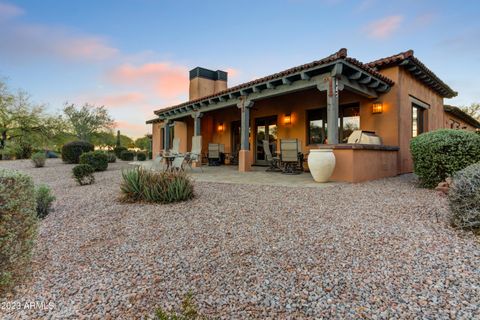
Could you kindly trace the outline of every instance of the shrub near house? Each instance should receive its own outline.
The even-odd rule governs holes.
[[[432,188],[438,185],[438,183],[444,180],[448,177],[472,164],[480,161],[480,136],[472,132],[457,130],[445,129],[425,133],[413,138],[410,145],[414,166],[414,171],[419,177],[422,186]]]
[[[28,176],[18,172],[5,169],[0,169],[0,293],[9,289],[20,279],[24,276],[29,267],[31,252],[37,229],[37,217],[34,185],[32,179]]]
[[[87,164],[92,166],[95,170],[96,171],[104,171],[108,168],[109,158],[107,154],[105,152],[101,151],[90,151],[92,152],[87,152],[80,155],[79,159],[79,163],[82,164]]]

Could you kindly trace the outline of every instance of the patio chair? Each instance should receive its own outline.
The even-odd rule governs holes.
[[[169,154],[174,155],[181,154],[179,153],[180,143],[180,139],[178,138],[174,138],[172,143],[172,147],[169,151]]]
[[[299,144],[298,139],[281,139],[280,142],[281,157],[280,157],[283,167],[283,173],[288,174],[299,174],[303,171],[299,167]]]
[[[154,170],[158,171],[162,169],[163,169],[163,160],[164,160],[162,155],[158,155],[152,162],[152,164],[151,169]]]
[[[182,171],[184,170],[184,166],[185,156],[181,155],[183,156],[178,156],[173,160],[171,165],[170,168],[171,171]]]
[[[280,167],[280,158],[276,156],[273,156],[270,149],[269,141],[268,140],[262,140],[266,160],[267,160],[269,164],[269,168],[265,171],[274,172],[279,172],[283,170]]]
[[[187,153],[185,157],[186,163],[193,171],[192,163],[195,162],[193,161],[200,162],[202,161],[201,148],[202,150],[202,136],[193,136],[192,139],[192,147],[191,152]],[[203,169],[201,166],[201,162],[200,164],[200,168],[203,173]]]
[[[208,148],[208,165],[211,166],[219,166],[221,161],[220,152],[220,145],[216,143],[209,143]]]

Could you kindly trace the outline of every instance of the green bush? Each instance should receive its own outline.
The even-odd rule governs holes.
[[[138,152],[140,153],[137,153],[137,161],[145,161],[146,159],[146,154],[142,152]]]
[[[31,253],[37,229],[37,223],[34,185],[32,180],[29,176],[15,171],[4,169],[0,169],[0,293],[5,292],[11,288],[14,284],[24,276],[29,268]]]
[[[449,206],[451,214],[451,221],[454,226],[466,229],[476,229],[480,228],[480,162],[459,171],[453,175],[452,183],[448,195]]]
[[[94,151],[94,145],[88,142],[82,141],[74,141],[63,145],[62,150],[62,160],[67,163],[76,164],[80,163],[79,162],[80,155],[87,152]]]
[[[108,159],[108,163],[115,163],[117,158],[115,154],[111,152],[109,152],[107,153]]]
[[[108,167],[108,160],[109,160],[108,156],[105,152],[101,151],[92,151],[81,154],[81,155],[79,159],[79,163],[82,164],[88,164],[92,166],[95,170],[96,171],[105,171]]]
[[[51,189],[46,185],[38,185],[35,191],[36,201],[36,210],[38,218],[42,219],[48,215],[51,209],[52,202],[55,200],[55,196],[51,193]]]
[[[93,174],[95,170],[91,165],[87,164],[79,164],[72,169],[73,174],[73,178],[77,181],[78,184],[82,186],[85,185],[93,184],[95,180]]]
[[[476,162],[480,161],[480,136],[472,132],[460,130],[443,129],[422,134],[412,139],[410,145],[412,155],[414,164],[414,171],[419,177],[422,186],[431,188],[455,173]]]
[[[126,147],[118,146],[114,148],[114,152],[117,157],[117,158],[121,158],[120,156],[122,151],[124,151],[129,150]]]
[[[155,312],[155,316],[154,320],[207,320],[208,318],[198,312],[196,307],[193,301],[193,293],[188,293],[183,300],[181,309],[179,313],[172,311],[173,312],[168,312],[162,309],[163,308],[158,308]]]
[[[32,161],[35,167],[44,167],[46,161],[46,157],[45,152],[38,152],[34,154],[33,154],[31,158]]]
[[[128,202],[142,201],[160,203],[170,203],[188,200],[194,197],[194,190],[193,185],[190,179],[185,173],[180,171],[168,172],[157,172],[144,169],[140,166],[132,169],[122,172],[122,176],[123,180],[121,186],[122,200]]]
[[[134,159],[134,153],[128,150],[123,150],[120,155],[120,159],[124,161],[133,161]]]

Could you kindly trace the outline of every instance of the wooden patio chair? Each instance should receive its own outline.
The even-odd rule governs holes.
[[[220,145],[216,143],[209,143],[208,148],[208,165],[211,166],[219,166],[220,164]]]
[[[280,158],[283,166],[283,173],[288,174],[300,174],[303,170],[300,169],[299,162],[300,162],[299,157],[299,144],[298,139],[280,139],[280,146],[281,154]]]
[[[172,147],[169,151],[169,154],[174,155],[180,154],[179,150],[180,146],[180,139],[178,138],[174,138],[172,143]]]
[[[278,172],[282,171],[281,167],[280,166],[280,158],[276,156],[273,156],[270,149],[269,141],[267,140],[263,140],[262,142],[266,159],[269,164],[269,168],[265,171],[274,172]]]
[[[172,171],[183,171],[184,169],[185,156],[181,155],[182,156],[178,156],[173,160],[171,165],[169,169]]]
[[[192,163],[195,162],[193,161],[200,162],[202,161],[202,156],[201,152],[202,146],[202,136],[193,136],[192,139],[192,147],[191,152],[187,153],[185,157],[186,163],[193,171]],[[203,169],[201,166],[201,162],[200,164],[200,168],[203,173]]]

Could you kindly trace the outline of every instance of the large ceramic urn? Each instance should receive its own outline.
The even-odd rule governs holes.
[[[311,149],[308,156],[308,164],[310,172],[316,182],[327,182],[332,174],[335,167],[335,157],[332,149]]]

